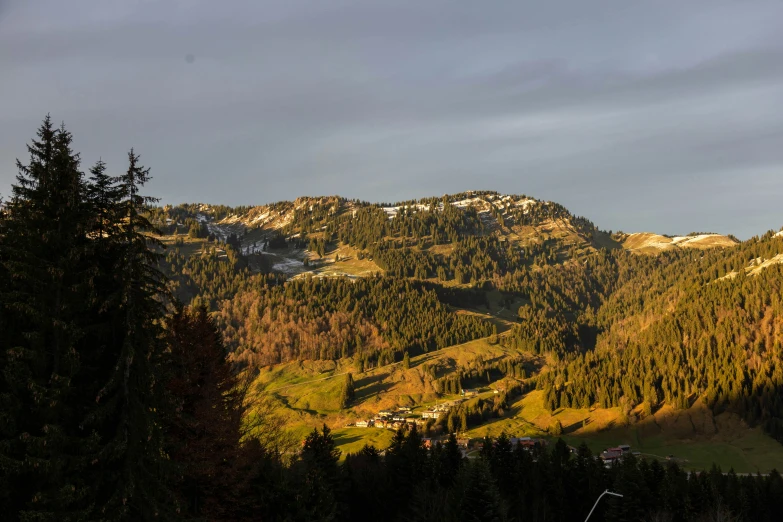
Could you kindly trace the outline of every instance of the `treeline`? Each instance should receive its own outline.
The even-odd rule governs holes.
[[[282,285],[264,280],[237,293],[233,299],[224,301],[217,314],[217,319],[235,361],[243,365],[264,365],[300,359],[335,359],[343,357],[361,358],[365,367],[401,360],[404,352],[415,355],[490,335],[493,327],[474,316],[455,314],[439,301],[435,292],[409,280],[377,276],[354,281],[343,278],[308,278],[291,280]]]
[[[730,520],[775,521],[783,507],[783,480],[777,471],[765,476],[738,476],[732,472],[725,474],[715,467],[708,472],[686,473],[674,463],[640,460],[631,456],[608,469],[583,445],[573,453],[561,439],[549,450],[540,447],[529,451],[512,444],[504,434],[495,441],[485,439],[478,459],[464,459],[454,436],[426,451],[418,431],[397,432],[390,446],[382,453],[370,445],[350,456],[341,465],[331,432],[325,427],[320,431],[314,430],[306,439],[300,457],[273,482],[269,481],[257,491],[275,502],[267,502],[257,515],[262,520],[358,520],[463,521],[501,521],[522,520],[537,522],[584,520],[599,496],[607,489],[620,494],[622,498],[606,496],[600,502],[589,520],[610,522],[667,520],[672,522]]]

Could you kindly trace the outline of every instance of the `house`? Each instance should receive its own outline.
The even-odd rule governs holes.
[[[411,408],[409,407],[398,407],[397,410],[398,412],[409,413],[411,412]]]
[[[601,453],[600,458],[606,463],[611,463],[618,460],[622,458],[623,454],[622,450],[618,448],[609,448]]]
[[[422,418],[427,419],[437,419],[444,413],[440,411],[426,411],[422,413]]]
[[[378,412],[378,415],[382,417],[391,417],[393,414],[394,413],[388,410],[383,410]]]
[[[532,439],[529,437],[523,437],[518,439],[518,445],[522,447],[522,449],[526,451],[530,451],[530,450],[538,447],[542,447],[546,445],[545,441],[541,439]]]
[[[461,391],[461,395],[465,397],[470,397],[475,396],[479,394],[479,390],[477,389],[462,389]]]
[[[392,420],[396,422],[405,422],[405,416],[397,414],[392,417]]]
[[[631,451],[631,446],[629,445],[620,445],[616,447],[620,450],[625,454],[628,453]]]
[[[413,418],[406,418],[404,422],[409,425],[412,425],[417,423],[417,419]]]
[[[379,428],[385,428],[386,426],[386,422],[382,420],[377,420],[377,418],[374,422],[374,427]]]
[[[365,428],[373,426],[373,421],[371,420],[361,420],[356,422],[356,427],[363,428]]]

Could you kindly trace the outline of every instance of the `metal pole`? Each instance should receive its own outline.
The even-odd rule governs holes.
[[[594,505],[585,520],[585,522],[587,522],[603,496],[607,494],[622,498],[624,496],[621,494],[608,491],[610,490],[605,490],[597,499]]]

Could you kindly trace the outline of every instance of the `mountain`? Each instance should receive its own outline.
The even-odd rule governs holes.
[[[174,279],[175,291],[187,302],[209,305],[237,365],[258,370],[258,385],[271,391],[292,422],[312,423],[323,417],[338,425],[398,404],[421,409],[454,397],[461,387],[478,386],[490,393],[436,422],[443,429],[462,414],[469,430],[494,425],[547,431],[555,419],[577,436],[648,425],[673,426],[666,416],[693,411],[708,412],[709,424],[744,433],[761,426],[774,437],[783,438],[783,404],[777,397],[783,378],[781,287],[783,236],[772,232],[744,242],[711,232],[678,236],[600,231],[588,218],[576,216],[557,203],[492,192],[468,192],[410,201],[376,204],[336,197],[305,197],[263,206],[234,208],[196,204],[158,208],[153,212],[168,247],[164,268]],[[341,375],[353,374],[357,397],[347,409],[339,403]],[[417,370],[398,367],[407,356],[411,356]],[[692,426],[692,437],[717,435]]]

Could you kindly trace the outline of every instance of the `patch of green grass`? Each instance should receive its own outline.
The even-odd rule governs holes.
[[[332,431],[332,435],[335,441],[336,446],[341,452],[341,459],[344,459],[347,454],[359,452],[366,445],[371,445],[380,450],[386,449],[390,445],[395,432],[389,429],[371,428],[359,428],[349,427],[347,428],[339,428]]]

